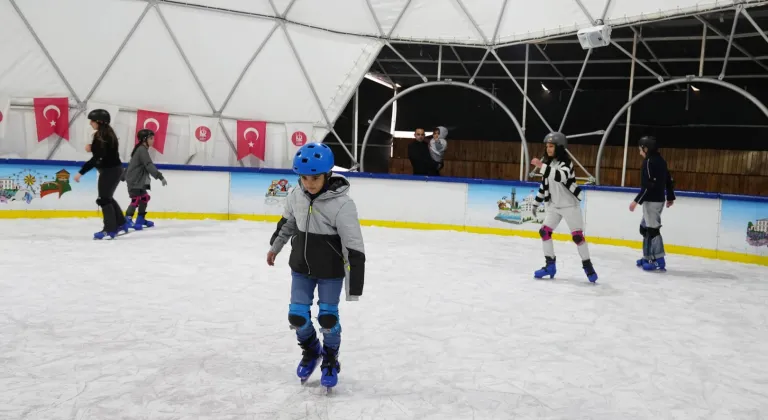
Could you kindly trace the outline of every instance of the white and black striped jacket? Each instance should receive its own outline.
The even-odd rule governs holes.
[[[581,195],[582,191],[576,181],[574,168],[572,161],[567,164],[555,159],[548,164],[543,164],[539,170],[543,177],[535,200],[539,206],[542,202],[551,202],[556,207],[566,207],[578,205],[581,200]]]

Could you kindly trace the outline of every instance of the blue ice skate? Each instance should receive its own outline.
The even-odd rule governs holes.
[[[125,220],[124,229],[126,232],[127,233],[129,229],[134,227],[134,223],[132,219],[132,216],[125,216]]]
[[[323,347],[323,360],[321,366],[321,385],[329,390],[338,384],[338,374],[340,371],[340,364],[338,361],[338,350],[326,347]]]
[[[301,380],[301,384],[305,383],[317,367],[319,359],[323,356],[323,349],[318,339],[313,336],[313,339],[308,343],[299,343],[299,345],[303,350],[302,358],[297,367],[297,375]]]
[[[145,227],[150,227],[150,228],[154,226],[154,222],[145,219],[145,217],[141,215],[139,215],[136,220],[133,226],[135,230],[141,230]]]
[[[655,271],[666,272],[666,267],[665,258],[661,257],[652,261],[644,261],[642,266],[643,270],[648,271]]]
[[[546,265],[540,269],[535,271],[534,276],[535,278],[539,279],[549,275],[550,279],[554,277],[556,273],[556,258],[549,257],[545,257],[546,261]]]
[[[644,263],[645,263],[649,260],[644,259],[646,258],[641,258],[636,261],[636,266],[638,267],[642,267]]]
[[[105,238],[105,237],[109,237],[110,239],[114,239],[117,234],[117,232],[111,232],[101,231],[100,232],[96,232],[93,236],[94,240],[101,240]]]
[[[591,262],[592,261],[588,259],[583,261],[583,268],[587,277],[589,281],[593,283],[597,281],[598,277],[597,273],[595,271]]]

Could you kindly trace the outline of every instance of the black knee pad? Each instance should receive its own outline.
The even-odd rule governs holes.
[[[649,239],[650,238],[653,238],[660,235],[660,228],[648,228],[647,230]]]
[[[644,226],[641,225],[639,228],[640,235],[641,234],[644,238],[647,235],[648,229]]]
[[[335,314],[321,314],[318,318],[319,323],[323,329],[331,329],[335,327],[338,323],[338,319]]]
[[[103,198],[99,197],[98,199],[97,197],[96,203],[97,205],[102,206],[110,205],[113,200],[110,198]]]
[[[290,325],[299,328],[303,327],[307,322],[307,318],[303,316],[295,314],[289,314],[288,318]]]

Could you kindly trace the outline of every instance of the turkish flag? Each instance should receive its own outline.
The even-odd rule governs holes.
[[[148,129],[154,131],[154,141],[153,146],[161,155],[164,151],[164,147],[167,131],[169,118],[169,114],[165,113],[143,110],[137,110],[137,120],[134,145],[138,143],[138,132],[143,129]]]
[[[266,127],[267,123],[262,121],[243,121],[237,120],[237,159],[238,161],[251,154],[263,161],[265,160],[266,132]]]
[[[56,134],[69,142],[69,102],[68,98],[34,98],[34,107],[38,139],[38,143],[54,134]]]

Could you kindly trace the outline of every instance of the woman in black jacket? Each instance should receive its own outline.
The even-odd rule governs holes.
[[[102,231],[94,233],[94,239],[103,239],[106,235],[113,239],[120,229],[127,230],[123,213],[118,203],[114,200],[113,196],[120,181],[123,169],[119,154],[119,144],[117,136],[110,125],[111,119],[110,115],[106,110],[97,109],[90,112],[88,116],[91,126],[95,131],[92,143],[85,148],[93,154],[92,158],[83,165],[79,172],[74,177],[75,182],[79,182],[81,177],[93,168],[97,168],[99,173],[98,182],[98,197],[96,202],[102,209],[104,225]]]

